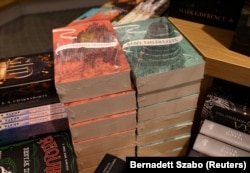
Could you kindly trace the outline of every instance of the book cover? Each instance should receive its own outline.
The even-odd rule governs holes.
[[[208,136],[221,141],[223,142],[234,146],[250,152],[250,145],[249,147],[250,139],[250,134],[247,134],[240,131],[218,123],[205,119],[202,124],[200,131],[200,133]]]
[[[229,0],[231,1],[225,0],[173,0],[169,2],[171,3],[170,4],[168,16],[184,19],[204,24],[231,30],[235,29],[238,21],[243,3],[244,0]]]
[[[124,112],[106,116],[95,119],[90,120],[77,123],[73,125],[71,123],[69,126],[72,136],[72,140],[76,142],[78,141],[85,140],[93,138],[100,136],[106,135],[121,131],[128,130],[136,128],[136,110],[132,110],[130,111]],[[89,132],[87,133],[81,133],[83,132]]]
[[[113,149],[114,148],[120,148],[124,146],[136,145],[136,128],[132,129],[131,129],[123,131],[115,132],[111,134],[107,135],[98,136],[98,137],[86,140],[78,141],[74,141],[73,139],[73,144],[74,148],[77,158],[83,157],[83,158],[88,155],[91,155],[97,153],[102,153]]]
[[[227,126],[246,133],[250,134],[250,104],[249,100],[250,96],[250,91],[249,87],[223,80],[219,79],[215,79],[207,95],[202,109],[201,116],[203,118],[220,123]]]
[[[0,105],[1,109],[0,110],[1,114],[13,111],[21,110],[39,106],[42,106],[50,104],[59,103],[60,101],[55,88],[54,81],[55,80],[50,80],[52,81],[47,81],[32,83],[26,85],[22,85],[13,87],[0,89]]]
[[[62,118],[59,118],[51,120],[32,124],[23,126],[17,126],[14,128],[9,128],[4,130],[0,130],[0,146],[6,145],[18,142],[32,138],[36,136],[48,133],[52,133],[59,132],[64,130],[68,130],[69,128],[68,122],[68,118],[66,117]]]
[[[166,17],[158,17],[149,19],[116,26],[114,27],[118,37],[132,69],[132,80],[136,88],[139,95],[171,87],[185,83],[202,79],[204,74],[204,66],[205,62],[203,58],[189,42]]]
[[[55,70],[55,82],[57,91],[61,101],[64,103],[108,94],[131,89],[130,71],[131,72],[130,66],[123,51],[121,46],[118,41],[114,30],[109,20],[99,20],[97,21],[83,21],[81,25],[75,25],[58,28],[53,29],[54,66]]]
[[[231,42],[230,49],[237,52],[245,55],[250,56],[250,0],[244,0],[244,4],[242,8],[240,16],[236,26],[235,32],[233,38]]]
[[[83,157],[77,158],[78,165],[79,171],[86,172],[87,172],[92,169],[92,172],[89,173],[91,173],[95,172],[95,171],[102,161],[104,157],[107,153],[112,155],[120,159],[125,160],[126,158],[126,156],[134,156],[135,158],[135,145],[130,145],[121,147],[117,148],[114,148],[110,150],[104,151],[106,152],[97,153],[90,155],[87,156],[89,157]],[[109,170],[107,165],[107,169],[103,170],[105,172]],[[108,166],[111,167],[112,167],[112,165]],[[110,171],[112,172],[112,168]]]
[[[45,53],[40,53],[28,55],[23,55],[15,57],[11,57],[2,59],[0,59],[0,67],[1,71],[0,80],[0,89],[4,88],[8,88],[13,86],[24,85],[32,83],[35,83],[43,81],[53,80],[54,76],[54,61],[53,52],[47,52]]]
[[[31,173],[52,172],[75,173],[79,172],[78,171],[76,160],[73,147],[72,146],[71,137],[69,131],[63,131],[61,132],[53,133],[40,136],[32,139],[26,140],[13,144],[0,147],[1,155],[0,160],[0,164],[1,172],[22,173],[33,172]]]
[[[118,157],[108,153],[106,154],[105,154],[103,158],[94,172],[95,173],[125,173],[126,163],[125,161]]]
[[[247,152],[247,151],[234,146],[228,144],[215,139],[199,133],[196,138],[193,147],[194,150],[203,154],[209,157],[248,157],[250,156],[250,152]]]
[[[140,122],[163,116],[165,116],[179,112],[197,108],[197,103],[199,95],[200,94],[194,94],[180,98],[175,99],[163,102],[158,103],[148,106],[142,107],[144,108],[139,108],[137,112],[137,121]]]
[[[135,91],[133,90],[129,90],[123,92],[115,93],[98,97],[95,97],[88,99],[81,100],[73,102],[65,103],[65,109],[68,114],[69,121],[71,124],[75,124],[80,122],[83,121],[94,119],[113,114],[118,113],[124,112],[132,110],[136,110],[136,100]]]

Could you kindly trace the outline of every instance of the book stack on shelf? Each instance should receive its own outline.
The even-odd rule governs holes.
[[[150,19],[134,22],[128,24],[120,25],[114,27],[119,40],[122,45],[132,69],[132,81],[136,88],[137,108],[137,148],[136,152],[137,156],[185,156],[189,142],[194,115],[197,105],[201,81],[203,79],[205,62],[202,57],[173,25],[164,16]]]
[[[1,69],[1,74],[0,89],[1,93],[0,126],[0,145],[6,145],[28,139],[35,136],[47,133],[51,133],[68,129],[67,115],[64,108],[63,104],[61,104],[54,85],[54,65],[53,52],[48,52],[44,53],[40,53],[0,59]]]
[[[30,172],[34,173],[49,172],[77,173],[78,173],[75,154],[74,151],[69,131],[65,130],[60,132],[45,134],[36,137],[31,139],[27,139],[22,141],[0,147],[1,154],[0,161],[0,169],[1,173],[22,172]]]
[[[202,124],[193,146],[193,149],[209,156],[250,156],[250,152],[248,143],[250,139],[249,116],[250,115],[249,106],[250,91],[249,87],[227,81],[220,79],[215,78],[207,96],[201,113],[202,120]],[[220,150],[223,148],[228,149],[227,151],[225,150]],[[227,152],[230,148],[231,152]]]
[[[82,20],[80,25],[79,21],[75,24],[53,29],[53,39],[55,62],[55,86],[61,102],[64,104],[66,112],[68,113],[69,127],[72,137],[73,145],[76,153],[79,171],[88,172],[93,172],[93,171],[106,153],[110,153],[122,158],[126,156],[134,156],[136,143],[135,137],[136,123],[136,94],[130,78],[131,69],[110,21],[108,20]]]

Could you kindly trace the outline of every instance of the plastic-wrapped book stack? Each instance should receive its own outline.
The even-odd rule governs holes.
[[[80,172],[93,172],[106,153],[112,154],[123,159],[127,156],[135,156],[136,138],[135,129],[136,131],[136,95],[130,78],[131,69],[110,21],[108,20],[83,20],[71,23],[64,27],[53,29],[53,39],[55,62],[55,84],[57,92],[61,101],[64,105],[69,118],[69,126]]]
[[[155,18],[114,26],[119,40],[122,45],[132,69],[132,80],[136,88],[137,103],[138,107],[137,116],[137,148],[136,152],[137,156],[185,156],[191,135],[191,130],[200,90],[200,85],[204,75],[204,62],[203,58],[181,33],[164,17]]]

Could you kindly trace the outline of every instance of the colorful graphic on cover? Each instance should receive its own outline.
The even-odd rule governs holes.
[[[26,173],[30,172],[34,173],[51,172],[77,173],[77,167],[75,158],[75,154],[72,146],[70,132],[68,131],[64,131],[56,133],[44,135],[33,139],[27,140],[14,144],[1,147],[0,148],[1,155],[0,160],[0,169],[1,173],[19,173],[21,172]]]
[[[105,75],[122,71],[130,69],[129,65],[120,45],[118,41],[114,30],[110,21],[105,20],[87,21],[83,20],[81,25],[75,25],[63,27],[61,28],[53,29],[53,38],[55,74],[55,83],[62,83],[75,81],[93,77]]]
[[[53,54],[51,53],[38,53],[40,54],[25,55],[23,56],[0,59],[0,88],[6,88],[6,87],[22,85],[30,83],[39,81],[52,80],[53,78],[54,73],[53,58]]]
[[[136,78],[147,76],[154,74],[158,74],[168,72],[168,71],[192,66],[203,63],[204,61],[202,57],[173,25],[164,17],[159,17],[151,19],[139,21],[114,27],[117,34],[119,40],[123,47],[133,71]]]

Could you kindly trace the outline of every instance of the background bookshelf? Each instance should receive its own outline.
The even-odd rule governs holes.
[[[197,135],[200,123],[201,116],[200,116],[204,101],[208,91],[212,84],[214,78],[217,78],[232,82],[237,83],[244,86],[250,87],[250,57],[236,52],[229,49],[231,42],[233,37],[234,31],[224,29],[216,27],[206,25],[177,18],[169,17],[169,19],[186,37],[196,48],[199,52],[203,55],[206,62],[205,67],[205,76],[201,84],[201,89],[199,98],[198,103],[198,107],[196,111],[195,120],[196,123],[193,126],[192,134],[192,139],[190,144],[192,147],[194,139]]]

